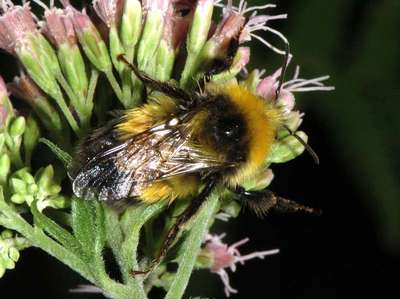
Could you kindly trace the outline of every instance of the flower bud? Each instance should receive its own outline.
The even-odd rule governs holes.
[[[23,142],[25,153],[25,161],[27,165],[30,165],[31,158],[33,150],[36,148],[40,136],[40,132],[39,127],[35,119],[31,116],[29,116],[26,122],[26,126],[23,138]]]
[[[101,71],[106,72],[112,68],[110,59],[109,54],[107,48],[98,31],[88,16],[85,12],[80,12],[74,8],[69,4],[65,9],[66,13],[72,21],[76,33],[83,50],[90,61],[93,65]]]
[[[48,130],[56,135],[63,131],[63,125],[60,117],[57,111],[50,103],[43,93],[36,84],[32,81],[30,77],[23,73],[18,77],[14,77],[13,83],[8,83],[7,86],[10,91],[14,96],[19,98],[25,101],[35,112],[38,116],[40,120]]]
[[[172,0],[147,0],[143,1],[143,5],[145,13],[145,21],[138,49],[137,58],[138,65],[140,69],[153,76],[154,70],[154,64],[152,64],[155,55],[161,40],[163,33],[165,23],[165,19],[167,15],[168,10],[172,4]]]
[[[297,157],[303,153],[305,149],[303,145],[293,136],[290,135],[280,140],[276,141],[273,145],[270,153],[267,160],[267,163],[284,163],[289,161]],[[302,139],[307,142],[308,138],[306,134],[300,130],[295,133]]]
[[[129,53],[133,52],[134,48],[138,41],[140,36],[141,29],[142,13],[142,9],[140,1],[136,0],[126,0],[125,3],[121,20],[120,33],[121,41],[129,58],[134,58],[129,55]]]
[[[26,126],[26,122],[24,117],[23,116],[19,116],[13,120],[10,126],[9,133],[12,138],[18,137],[22,135],[24,133]]]
[[[9,155],[7,153],[3,153],[0,157],[0,185],[4,186],[6,184],[9,173],[10,172],[11,162]]]
[[[6,85],[2,77],[0,75],[0,130],[6,125],[7,121],[10,117],[14,115],[14,110],[8,96],[8,93]]]
[[[15,269],[15,264],[18,260],[20,256],[19,251],[31,245],[29,243],[25,238],[15,236],[10,230],[4,230],[0,235],[0,279],[4,274],[6,269]]]

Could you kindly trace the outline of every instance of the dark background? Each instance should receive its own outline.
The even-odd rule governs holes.
[[[273,167],[276,177],[270,189],[281,195],[323,210],[322,216],[272,214],[265,219],[258,219],[246,211],[229,223],[214,226],[213,233],[229,232],[225,240],[231,243],[248,236],[251,241],[240,249],[244,253],[279,248],[280,254],[261,260],[253,260],[238,268],[236,273],[230,273],[231,285],[240,292],[231,298],[338,298],[372,296],[385,298],[397,287],[400,262],[400,193],[399,174],[400,126],[399,115],[400,101],[400,42],[398,30],[400,26],[400,1],[396,0],[301,0],[291,1],[275,1],[279,8],[269,13],[289,13],[289,20],[270,23],[289,38],[295,58],[288,73],[289,78],[295,64],[302,65],[302,77],[310,78],[329,73],[332,78],[329,83],[336,86],[336,91],[328,93],[321,92],[297,94],[297,105],[306,115],[302,128],[310,137],[310,143],[320,156],[321,165],[317,167],[306,153],[294,161]],[[100,298],[99,295],[71,295],[67,290],[84,281],[63,265],[38,250],[30,249],[24,252],[14,271],[8,271],[0,281],[0,291],[10,293],[9,298],[23,298],[27,295],[44,298]],[[215,298],[224,298],[223,287],[217,276],[202,269],[193,275],[187,294]],[[257,43],[252,49],[252,67],[263,68],[272,71],[281,64],[281,58]],[[263,1],[249,1],[251,5]],[[1,59],[10,59],[2,54]]]

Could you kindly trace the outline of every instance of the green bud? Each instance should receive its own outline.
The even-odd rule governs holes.
[[[0,239],[8,239],[13,237],[13,232],[7,229],[5,230],[1,233]]]
[[[17,262],[20,256],[19,252],[16,248],[12,247],[9,250],[9,256],[12,261]]]
[[[54,173],[54,169],[52,165],[48,165],[47,167],[41,169],[36,173],[35,177],[39,188],[42,189],[48,189],[53,182]]]
[[[27,194],[28,192],[27,187],[28,185],[24,180],[16,178],[11,178],[10,183],[11,191],[12,189],[13,193],[20,194]]]
[[[271,169],[265,168],[267,169],[262,169],[255,177],[254,179],[246,181],[242,186],[243,187],[247,190],[262,190],[268,187],[272,181],[274,177],[274,175]]]
[[[284,163],[291,160],[295,158],[303,153],[305,149],[303,145],[293,136],[290,135],[282,139],[275,142],[272,147],[271,152],[268,157],[267,163]],[[295,133],[307,143],[308,138],[306,134],[300,130]]]
[[[61,91],[57,83],[56,78],[61,72],[61,70],[56,56],[53,49],[44,37],[39,34],[33,34],[27,41],[27,47],[22,47],[17,53],[19,59],[22,63],[30,76],[41,89],[54,98],[57,99],[61,96]]]
[[[229,81],[235,78],[238,74],[249,61],[250,57],[250,48],[244,47],[240,47],[236,53],[231,65],[228,69],[212,77],[212,81],[221,83]],[[256,87],[253,85],[254,86],[250,86],[250,90],[254,92],[255,92]]]
[[[81,54],[78,46],[69,44],[70,43],[65,43],[60,45],[57,53],[60,64],[64,74],[65,74],[68,83],[75,92],[83,97],[86,97],[88,89],[88,80],[86,72],[85,65],[83,58]]]
[[[157,51],[156,58],[156,64],[155,68],[156,72],[155,77],[158,80],[163,81],[167,81],[171,76],[175,60],[175,56],[176,56],[174,49],[170,47],[166,41],[165,40],[161,40],[160,44]]]
[[[9,155],[7,153],[3,153],[0,157],[0,184],[4,186],[6,184],[9,173],[10,172],[11,162]]]
[[[212,0],[204,0],[200,1],[195,11],[194,16],[189,32],[187,42],[187,48],[188,56],[193,56],[192,59],[194,59],[201,50],[206,41],[208,36],[211,23],[214,5]]]
[[[126,66],[122,61],[118,60],[118,55],[122,54],[126,51],[125,50],[118,35],[118,34],[117,30],[115,26],[111,26],[109,33],[109,37],[110,53],[112,61],[115,67],[119,74],[122,74],[122,72]]]
[[[0,133],[0,153],[4,152],[3,151],[3,149],[5,142],[5,137],[4,133]]]
[[[13,174],[13,177],[21,179],[28,184],[34,184],[35,182],[35,181],[34,177],[30,174],[28,166],[17,171]]]
[[[213,254],[210,251],[203,248],[200,252],[196,260],[196,265],[195,263],[196,268],[205,269],[209,269],[213,266],[214,260]]]
[[[302,118],[304,114],[299,112],[300,111],[290,111],[292,112],[288,113],[285,119],[285,125],[293,132],[297,131],[297,130],[300,126],[303,120]],[[282,128],[277,132],[278,139],[280,139],[289,135],[291,135],[290,134],[286,128]]]
[[[37,207],[40,212],[42,212],[45,208],[50,207],[56,209],[63,209],[68,207],[69,206],[69,202],[66,197],[60,195],[60,196],[51,197],[45,200],[42,200],[37,203]]]
[[[136,0],[126,0],[121,20],[120,29],[120,33],[121,41],[125,49],[126,54],[130,61],[133,57],[133,53],[141,32],[142,10],[140,1]]]
[[[162,37],[163,31],[164,18],[162,10],[158,9],[148,11],[142,35],[140,40],[137,57],[138,65],[140,69],[151,75],[154,70],[151,66],[151,63],[153,60]]]
[[[40,132],[39,127],[35,119],[31,116],[30,115],[27,119],[26,124],[26,128],[24,133],[23,142],[25,153],[25,160],[26,164],[30,165],[31,156],[33,151],[36,147],[40,136]]]
[[[26,122],[24,117],[22,116],[20,116],[15,119],[12,122],[10,126],[9,133],[12,138],[15,138],[20,136],[24,133],[26,125]]]
[[[13,194],[10,198],[11,202],[15,203],[16,204],[23,204],[25,201],[26,195],[18,194]]]
[[[13,233],[8,230],[6,230],[1,233],[0,238],[0,279],[4,274],[6,269],[15,269],[15,263],[19,260],[20,256],[19,250],[21,250],[29,246],[28,242],[25,238],[15,237]]]
[[[96,28],[92,28],[92,30],[88,30],[83,32],[79,37],[80,43],[82,46],[83,50],[90,61],[98,70],[105,72],[109,71],[112,67],[108,51],[106,46],[104,42],[101,38]]]

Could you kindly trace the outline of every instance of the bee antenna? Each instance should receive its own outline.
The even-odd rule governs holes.
[[[281,70],[281,74],[280,74],[278,86],[275,92],[275,100],[276,102],[280,94],[284,80],[285,75],[289,61],[291,55],[290,54],[290,46],[288,42],[285,42],[286,49],[285,50],[285,54],[282,67]]]
[[[316,164],[319,165],[320,163],[319,157],[318,156],[315,151],[311,148],[311,146],[306,143],[302,138],[290,129],[287,125],[283,125],[284,128],[288,131],[290,135],[294,137],[304,146],[307,151],[311,156]]]

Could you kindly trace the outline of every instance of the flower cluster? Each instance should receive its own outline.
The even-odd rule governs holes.
[[[242,185],[247,190],[259,190],[268,187],[274,176],[270,167],[275,163],[283,163],[295,158],[306,149],[298,138],[307,143],[307,135],[299,130],[304,114],[295,109],[295,92],[334,89],[323,84],[328,75],[308,80],[299,78],[299,66],[290,81],[282,82],[286,65],[266,77],[264,71],[245,69],[251,57],[251,41],[255,40],[267,46],[271,53],[285,54],[292,59],[292,55],[272,44],[266,36],[272,34],[288,46],[286,37],[274,28],[277,20],[287,19],[287,14],[267,14],[276,6],[271,4],[251,7],[243,0],[235,5],[232,0],[142,0],[94,0],[88,9],[77,9],[67,0],[61,0],[58,6],[51,0],[48,5],[41,0],[23,1],[21,5],[8,0],[0,0],[0,48],[17,61],[20,69],[11,82],[5,83],[0,75],[0,226],[5,229],[0,235],[0,278],[7,269],[12,269],[19,257],[19,251],[32,245],[41,248],[79,273],[94,286],[82,288],[78,291],[97,291],[114,298],[146,298],[146,294],[156,285],[165,288],[168,298],[178,298],[182,296],[197,259],[199,266],[219,275],[224,284],[226,297],[236,292],[230,285],[226,269],[235,270],[236,265],[253,258],[263,258],[278,251],[263,251],[241,256],[238,248],[246,239],[229,246],[222,242],[223,235],[214,236],[207,233],[214,219],[224,219],[237,216],[241,206],[227,192],[209,199],[196,219],[175,260],[181,265],[176,273],[169,271],[164,263],[146,278],[135,278],[130,275],[132,270],[148,266],[160,245],[152,236],[165,235],[175,218],[164,212],[167,204],[135,205],[121,212],[96,202],[75,200],[67,179],[67,167],[71,153],[81,137],[95,126],[104,123],[110,110],[132,108],[141,103],[146,91],[142,83],[132,72],[129,66],[118,58],[122,54],[129,63],[133,64],[156,80],[169,81],[185,89],[194,89],[218,62],[229,61],[221,70],[212,72],[210,80],[217,85],[232,81],[246,86],[250,91],[271,102],[275,100],[285,118],[285,126],[297,134],[297,139],[286,130],[279,132],[265,166],[256,178]],[[110,248],[121,272],[121,281],[116,281],[109,277],[105,266],[103,252],[106,247]],[[152,219],[162,212],[166,226],[161,228]],[[171,208],[176,215],[182,207],[178,203]],[[46,209],[65,209],[56,213],[46,213]],[[33,15],[32,7],[42,12],[40,16]],[[145,238],[140,237],[144,225]]]

